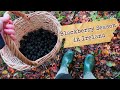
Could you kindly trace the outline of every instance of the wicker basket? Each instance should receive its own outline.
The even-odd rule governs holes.
[[[6,43],[5,47],[1,50],[1,56],[6,64],[10,67],[11,67],[20,71],[33,68],[33,67],[37,67],[44,63],[44,62],[49,60],[55,57],[56,54],[58,53],[61,46],[62,41],[60,39],[59,34],[61,30],[61,26],[57,19],[51,14],[45,11],[37,11],[29,14],[25,14],[19,11],[8,11],[11,12],[17,16],[21,17],[17,19],[14,22],[16,34],[17,40],[14,42],[8,35],[4,34],[3,35],[4,38]],[[21,40],[23,36],[27,34],[27,33],[35,30],[39,30],[37,29],[41,28],[52,31],[53,33],[54,31],[57,36],[57,42],[55,46],[52,50],[51,52],[44,56],[34,61],[32,61],[25,57],[19,50],[20,45],[19,41]]]

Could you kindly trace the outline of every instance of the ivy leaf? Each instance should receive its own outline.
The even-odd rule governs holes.
[[[108,17],[106,16],[102,17],[105,19],[108,19]]]
[[[19,78],[21,78],[23,77],[23,74],[20,72],[16,72],[13,76],[17,76],[18,74]]]
[[[18,74],[21,79],[23,76],[23,74],[19,72]]]
[[[92,15],[91,17],[92,21],[96,21],[97,16],[96,15]]]
[[[14,76],[18,75],[18,72],[16,72],[16,74],[15,72],[13,76],[16,77]]]
[[[75,50],[79,52],[80,54],[82,52],[79,46],[78,46],[74,48],[76,49]]]
[[[64,19],[66,17],[64,16],[59,16],[58,19],[58,21],[60,21]]]
[[[112,61],[111,63],[110,61],[106,63],[107,66],[112,67]]]
[[[117,65],[113,62],[109,61],[105,63],[107,64],[106,65],[109,67],[111,67]]]
[[[98,16],[97,21],[100,21],[102,19],[99,17]]]
[[[98,14],[97,11],[94,11],[90,13],[90,18],[93,20],[91,21],[96,21],[97,19]]]
[[[4,15],[3,14],[6,12],[4,11],[0,11],[0,17]]]
[[[116,77],[119,79],[120,79],[120,76]]]
[[[116,18],[120,18],[120,11],[119,11],[116,16],[118,17]]]

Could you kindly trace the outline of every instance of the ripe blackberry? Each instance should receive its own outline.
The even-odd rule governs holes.
[[[37,30],[32,32],[30,32],[26,35],[22,37],[24,38],[20,41],[20,46],[19,50],[29,59],[34,61],[35,60],[49,53],[54,47],[57,41],[57,36],[55,35],[56,34],[47,30],[41,29]]]

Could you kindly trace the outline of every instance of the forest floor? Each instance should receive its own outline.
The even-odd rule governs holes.
[[[57,55],[56,58],[46,62],[42,65],[37,68],[34,68],[30,70],[20,71],[18,71],[9,67],[4,63],[2,59],[0,60],[2,61],[0,65],[0,78],[3,79],[54,79],[54,78],[58,71],[60,67],[61,61],[64,54],[68,49],[70,49],[74,50],[75,52],[74,58],[72,63],[70,64],[69,71],[73,78],[74,79],[83,79],[83,66],[84,60],[87,54],[91,53],[92,54],[95,56],[95,66],[93,72],[93,73],[97,79],[120,79],[120,27],[118,27],[116,31],[115,29],[114,36],[111,41],[111,42],[106,43],[102,43],[98,44],[81,46],[71,48],[67,48],[67,49],[61,48],[61,49]],[[102,20],[103,19],[107,19],[116,18],[118,21],[119,23],[120,19],[120,11],[47,11],[53,14],[58,20],[61,24],[62,25],[69,25],[79,23],[89,22]],[[29,13],[33,11],[25,11],[25,13]],[[15,16],[11,17],[15,19]]]

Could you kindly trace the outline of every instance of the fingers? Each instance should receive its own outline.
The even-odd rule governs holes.
[[[0,17],[1,22],[0,23],[0,29],[1,31],[1,28],[4,28],[4,33],[8,34],[13,40],[16,40],[15,34],[14,27],[12,20],[10,20],[10,16],[6,11],[3,16],[4,17]],[[3,24],[1,24],[1,23],[5,23]]]
[[[8,21],[9,24],[13,24],[13,21],[11,20]]]
[[[0,19],[0,33],[2,31],[3,27],[3,23]]]
[[[7,13],[5,13],[2,18],[1,16],[0,19],[1,20],[4,22],[8,22],[10,18],[10,15]]]
[[[10,37],[15,41],[16,39],[15,35],[12,35],[11,33]]]
[[[4,29],[4,32],[7,34],[11,35],[11,34],[15,35],[15,31],[12,29]]]
[[[15,33],[14,29],[4,29],[4,32],[9,35],[11,39],[15,41],[16,40]]]
[[[10,24],[6,24],[5,27],[7,29],[14,29],[14,25]]]

